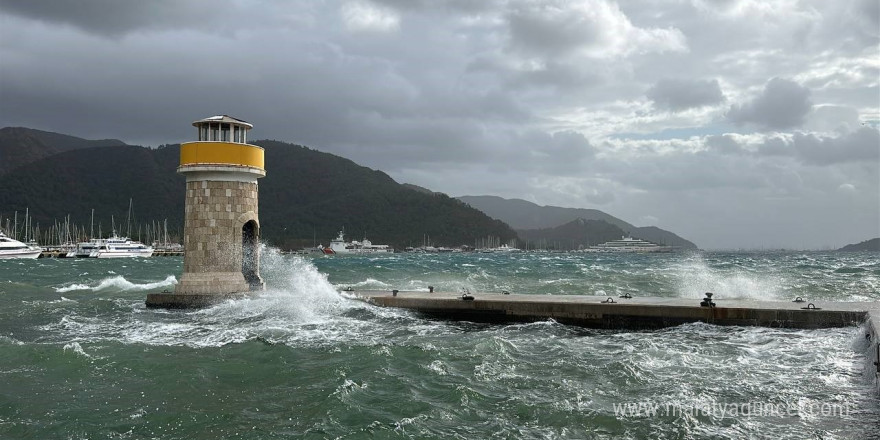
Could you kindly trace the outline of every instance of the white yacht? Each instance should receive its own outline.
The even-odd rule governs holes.
[[[672,247],[666,246],[661,246],[654,243],[624,235],[621,239],[611,241],[587,248],[584,252],[607,252],[614,253],[629,252],[631,253],[636,252],[640,253],[653,252],[670,252]]]
[[[373,245],[370,240],[365,238],[361,241],[346,242],[344,238],[344,231],[340,231],[338,236],[330,242],[329,247],[323,248],[324,254],[365,254],[388,253],[393,253],[395,250],[388,245]]]
[[[87,258],[92,257],[92,253],[96,251],[103,241],[102,239],[92,239],[86,242],[80,242],[76,244],[74,248],[69,251],[66,256],[68,258]]]
[[[0,232],[0,259],[34,259],[39,257],[42,251],[40,247],[36,246],[32,246],[6,236],[1,230]]]
[[[127,237],[119,237],[114,230],[112,237],[105,239],[92,240],[88,243],[94,243],[95,247],[89,254],[89,258],[119,258],[142,257],[150,257],[153,253],[153,248],[138,241],[133,241]]]
[[[495,247],[482,248],[482,249],[478,250],[483,253],[512,253],[521,252],[522,250],[518,248],[511,246],[507,244],[502,244],[502,245]]]

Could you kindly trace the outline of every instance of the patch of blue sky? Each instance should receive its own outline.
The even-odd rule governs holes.
[[[725,123],[717,123],[698,127],[689,127],[671,128],[649,133],[626,132],[614,134],[608,137],[615,139],[630,140],[660,140],[683,139],[689,139],[695,136],[721,135],[727,133],[732,133],[739,132],[734,125]]]

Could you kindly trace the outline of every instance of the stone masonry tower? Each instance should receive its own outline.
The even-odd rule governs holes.
[[[263,289],[264,285],[259,273],[259,258],[258,179],[265,176],[263,148],[247,144],[247,133],[253,126],[247,122],[224,115],[207,118],[193,122],[198,131],[198,141],[181,144],[179,173],[186,176],[184,258],[183,273],[174,293],[148,294],[147,306],[176,308],[205,306],[232,295]]]

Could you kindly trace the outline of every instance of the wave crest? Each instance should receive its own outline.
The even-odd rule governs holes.
[[[59,293],[64,293],[74,291],[83,290],[100,291],[104,290],[129,291],[140,291],[153,290],[178,284],[175,275],[170,275],[161,281],[149,283],[144,283],[140,284],[129,281],[123,276],[118,275],[103,279],[93,286],[85,284],[76,283],[61,287],[55,287],[54,290]]]

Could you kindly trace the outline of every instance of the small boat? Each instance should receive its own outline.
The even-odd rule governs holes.
[[[114,230],[113,235],[107,239],[91,240],[97,245],[89,254],[89,258],[120,258],[143,257],[150,257],[153,253],[153,248],[138,241],[134,241],[127,237],[119,237]]]
[[[0,259],[37,259],[43,251],[40,247],[26,244],[7,236],[0,230]]]

